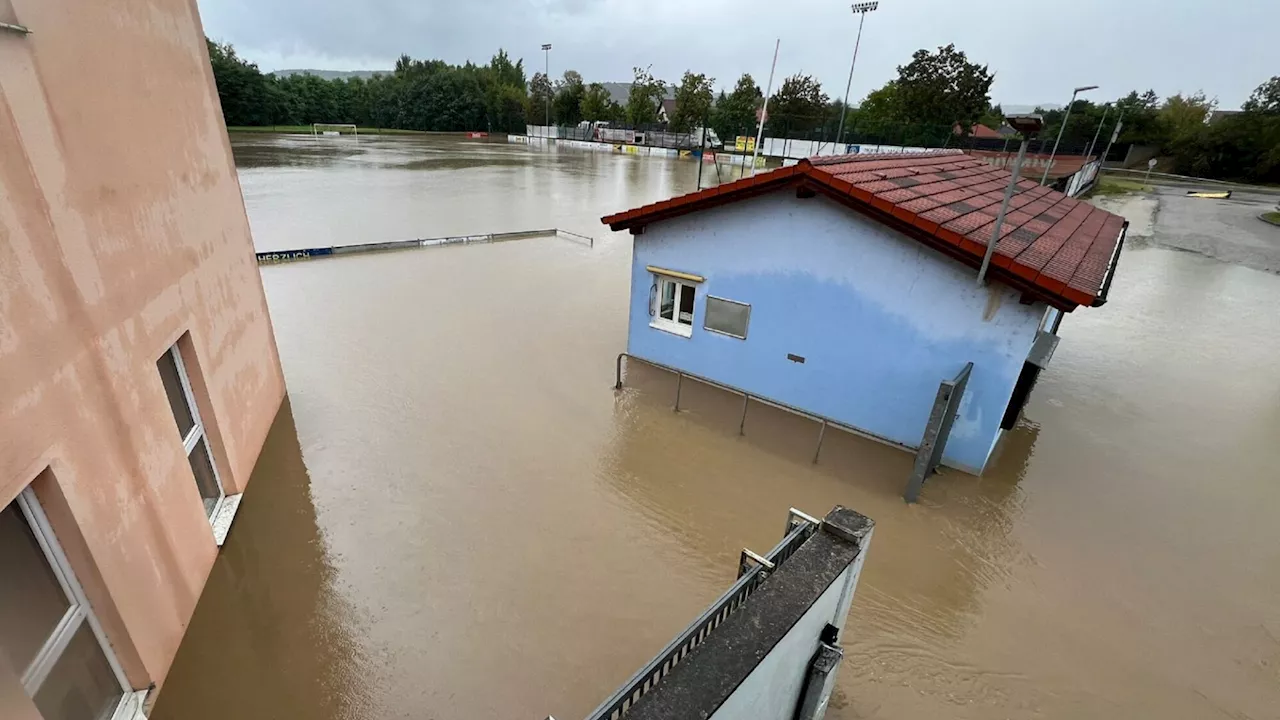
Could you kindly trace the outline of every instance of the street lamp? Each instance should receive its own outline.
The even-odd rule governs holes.
[[[1020,176],[1021,169],[1030,141],[1039,133],[1043,126],[1043,119],[1041,115],[1032,114],[1028,115],[1010,115],[1005,118],[1006,123],[1021,134],[1022,138],[1018,154],[1013,167],[1009,184],[1006,188],[990,239],[987,246],[977,279],[978,287],[985,285],[985,276],[989,268],[990,262],[999,239],[1006,213]]]
[[[841,119],[839,124],[836,145],[842,144],[844,123],[847,113],[848,99],[857,58],[863,26],[867,14],[876,10],[879,2],[862,2],[853,4],[851,8],[853,13],[859,16],[859,27],[844,98]]]
[[[551,85],[549,74],[549,52],[552,48],[551,43],[541,44],[541,48],[544,52],[545,56],[545,65],[544,76],[549,89]],[[546,100],[546,126],[550,128],[550,93],[548,93]]]
[[[1042,185],[1046,184],[1048,175],[1051,168],[1052,168],[1057,149],[1064,131],[1077,95],[1081,92],[1097,89],[1099,86],[1082,86],[1074,89],[1071,99],[1068,105],[1055,143],[1040,183]]]

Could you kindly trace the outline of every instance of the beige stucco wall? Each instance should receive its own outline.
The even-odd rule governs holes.
[[[36,479],[36,491],[134,688],[163,681],[217,552],[154,362],[186,332],[183,351],[226,492],[243,490],[285,390],[246,217],[194,0],[0,0],[0,20],[29,26],[30,36],[0,30],[0,508]],[[13,672],[0,666],[0,698],[12,699]]]

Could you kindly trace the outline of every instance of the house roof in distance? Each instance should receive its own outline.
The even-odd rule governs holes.
[[[976,268],[981,264],[1010,173],[954,149],[916,153],[850,155],[810,158],[797,164],[601,218],[613,230],[629,229],[637,235],[649,224],[792,186],[800,197],[822,194]],[[1062,309],[1071,310],[1080,305],[1102,305],[1106,297],[1127,224],[1123,218],[1024,178],[1019,180],[993,256],[989,276]]]

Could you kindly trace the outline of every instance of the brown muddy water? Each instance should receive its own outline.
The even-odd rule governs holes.
[[[817,428],[798,418],[753,407],[745,437],[737,436],[738,399],[686,383],[681,413],[672,413],[673,379],[637,366],[621,394],[612,390],[614,358],[624,349],[630,236],[603,230],[598,216],[694,188],[695,163],[443,140],[232,138],[256,243],[266,249],[556,226],[597,236],[594,249],[559,238],[428,249],[272,266],[262,270],[290,393],[152,716],[156,720],[247,718],[581,718],[733,581],[739,548],[767,549],[779,538],[789,505],[820,515],[839,502],[876,518],[878,527],[850,620],[832,718],[1278,718],[1280,705],[1280,277],[1135,240],[1124,254],[1108,306],[1068,315],[1053,364],[983,478],[951,472],[932,479],[915,507],[899,498],[912,459],[903,452],[829,432],[819,465],[810,464]]]

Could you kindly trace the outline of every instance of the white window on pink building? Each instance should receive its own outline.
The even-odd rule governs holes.
[[[12,503],[0,511],[0,652],[20,676],[21,682],[44,720],[103,720],[132,717],[140,698],[130,688],[51,528],[32,491],[28,488]]]

